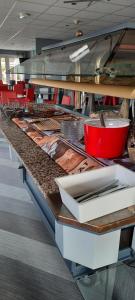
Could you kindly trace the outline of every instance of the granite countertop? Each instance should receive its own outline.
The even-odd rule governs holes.
[[[46,200],[52,211],[55,216],[55,218],[64,224],[69,224],[75,227],[85,229],[89,231],[93,232],[97,234],[102,234],[112,230],[115,230],[119,228],[124,228],[135,224],[135,206],[131,207],[97,219],[90,221],[86,223],[79,223],[66,208],[62,203],[61,200],[57,185],[55,183],[54,179],[61,176],[66,175],[65,171],[64,171],[38,146],[18,127],[11,121],[4,119],[0,119],[0,127],[3,132],[17,153],[20,159],[27,170],[32,177],[35,183],[44,196],[45,202]]]
[[[3,132],[17,153],[20,159],[26,168],[27,169],[40,190],[44,195],[46,197],[48,193],[52,193],[58,191],[58,187],[55,183],[54,178],[61,176],[66,175],[66,174],[61,167],[56,164],[45,152],[37,145],[19,128],[11,121],[5,119],[0,121],[0,127]]]

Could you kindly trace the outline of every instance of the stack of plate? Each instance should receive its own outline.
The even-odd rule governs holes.
[[[69,120],[67,121],[68,120],[61,122],[61,131],[63,134],[65,139],[66,139],[72,142],[78,141],[82,139],[84,134],[84,130],[83,126],[84,122],[81,120],[75,120],[73,121]]]

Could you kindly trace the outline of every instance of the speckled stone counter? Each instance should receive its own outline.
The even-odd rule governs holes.
[[[38,146],[23,132],[11,121],[4,120],[0,120],[0,127],[3,132],[17,153],[20,158],[20,159],[33,178],[35,182],[40,190],[44,195],[46,197],[48,193],[52,193],[58,191],[57,185],[55,184],[54,179],[55,177],[62,176],[66,174],[48,155]]]
[[[53,178],[57,177],[62,176],[66,174],[56,163],[19,128],[11,121],[8,121],[4,119],[0,119],[0,127],[3,132],[17,153],[20,159],[27,170],[32,177],[33,180],[41,192],[44,196],[44,201],[48,201],[47,202],[54,215],[56,219],[65,224],[68,224],[78,228],[86,229],[87,230],[98,234],[102,234],[108,231],[135,225],[135,206],[131,207],[95,220],[90,221],[86,223],[80,224],[71,214],[62,203],[60,196],[58,192],[58,188]]]

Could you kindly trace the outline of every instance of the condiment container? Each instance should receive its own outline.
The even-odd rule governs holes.
[[[102,127],[99,119],[95,119],[97,120],[85,120],[84,131],[85,151],[90,155],[100,158],[115,158],[121,156],[122,156],[123,152],[124,152],[128,134],[129,126],[129,120],[127,119],[106,119],[105,122],[106,127]]]

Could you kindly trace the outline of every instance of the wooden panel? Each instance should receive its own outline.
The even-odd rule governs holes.
[[[108,95],[116,97],[119,97],[127,99],[135,99],[135,87],[125,86],[115,86],[111,85],[95,84],[85,83],[79,82],[81,83],[75,82],[71,82],[56,80],[36,79],[31,79],[30,82],[31,83],[43,86],[54,87],[60,88],[77,91],[82,91],[90,93],[94,93],[104,95]]]
[[[135,206],[132,206],[127,208],[108,215],[99,218],[85,223],[79,223],[79,222],[69,211],[64,205],[61,200],[60,194],[58,193],[49,193],[46,200],[44,201],[47,201],[49,206],[54,214],[57,220],[63,224],[67,224],[73,226],[77,228],[84,229],[98,234],[102,234],[107,232],[110,231],[115,230],[129,226],[131,226],[130,227],[135,225]],[[127,229],[127,234],[125,238],[126,240],[126,245],[129,245],[130,242],[128,242],[127,237],[130,238],[130,231],[129,233]],[[122,241],[124,237],[123,233],[121,240],[121,245],[125,246],[123,241]]]

